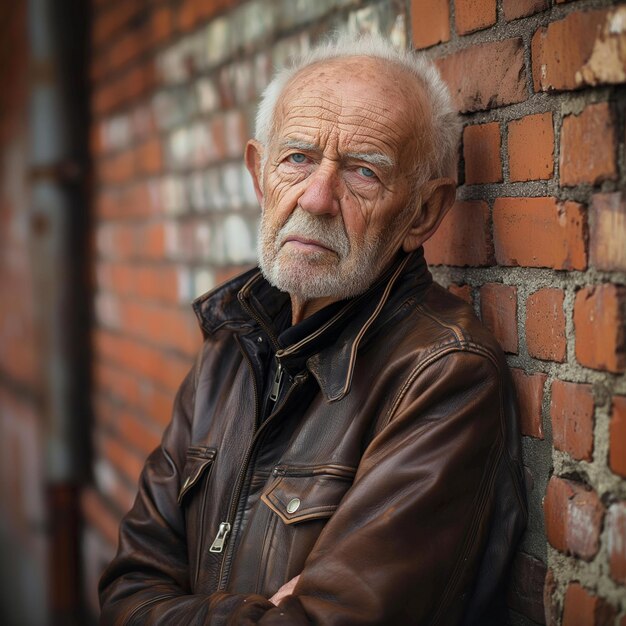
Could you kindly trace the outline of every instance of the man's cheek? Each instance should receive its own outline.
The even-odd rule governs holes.
[[[286,212],[290,213],[297,204],[297,200],[300,194],[297,188],[289,180],[280,179],[271,184],[267,187],[267,191],[265,204],[265,208],[275,212],[277,211],[281,213]]]

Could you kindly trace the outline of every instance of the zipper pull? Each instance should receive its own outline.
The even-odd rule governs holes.
[[[231,529],[231,524],[227,522],[220,523],[218,532],[211,546],[210,547],[209,551],[215,553],[221,553],[223,549]]]
[[[277,368],[270,394],[269,398],[272,402],[276,402],[278,398],[282,382],[283,374],[283,369],[282,365],[276,357]]]

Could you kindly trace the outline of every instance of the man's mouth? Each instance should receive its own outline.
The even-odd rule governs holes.
[[[294,235],[289,235],[282,241],[282,246],[289,244],[295,248],[303,251],[318,252],[322,251],[331,252],[336,255],[337,252],[323,243],[317,240],[305,237]]]

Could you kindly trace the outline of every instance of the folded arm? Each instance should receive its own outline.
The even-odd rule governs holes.
[[[207,626],[257,624],[268,626],[322,624],[455,624],[460,621],[488,533],[495,469],[502,451],[501,378],[494,361],[487,356],[454,351],[435,359],[408,379],[387,424],[383,424],[364,453],[353,484],[320,535],[291,594],[278,599],[279,607],[258,595],[219,592],[211,595],[191,595],[189,589],[184,523],[175,502],[178,487],[174,454],[168,451],[168,441],[176,440],[181,451],[179,426],[173,425],[160,450],[148,461],[132,517],[132,533],[122,524],[120,553],[102,580],[103,624],[161,624],[182,623]],[[188,391],[183,390],[177,403],[179,412]],[[187,418],[179,413],[174,419],[181,423]],[[167,566],[158,557],[165,554]]]

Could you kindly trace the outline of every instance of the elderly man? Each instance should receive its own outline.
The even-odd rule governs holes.
[[[256,140],[249,141],[245,157],[263,213],[260,234],[260,270],[251,270],[194,302],[205,338],[201,354],[177,395],[173,418],[160,446],[147,460],[135,506],[122,523],[119,552],[101,580],[102,624],[424,625],[501,624],[502,582],[526,516],[514,405],[507,369],[499,347],[465,304],[432,282],[420,247],[436,229],[454,199],[458,123],[444,85],[431,65],[374,37],[358,41],[342,41],[314,50],[305,61],[279,74],[266,90],[258,112]]]

